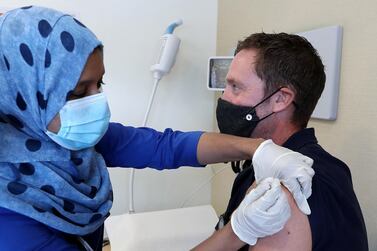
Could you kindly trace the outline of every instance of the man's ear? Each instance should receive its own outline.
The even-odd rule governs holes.
[[[283,87],[274,95],[273,102],[273,106],[272,111],[274,112],[278,112],[282,111],[286,109],[293,103],[295,96],[295,92],[289,88],[287,87]]]

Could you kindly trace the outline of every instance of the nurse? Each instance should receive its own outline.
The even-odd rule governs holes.
[[[0,250],[81,250],[86,241],[93,250],[102,250],[103,222],[109,214],[113,199],[112,189],[106,166],[134,167],[138,168],[149,167],[158,169],[175,168],[182,166],[202,166],[210,163],[248,159],[256,152],[254,159],[267,159],[265,168],[273,168],[285,173],[286,182],[297,182],[276,160],[284,158],[286,163],[291,163],[306,170],[298,187],[310,187],[313,174],[310,170],[312,159],[273,144],[260,144],[265,140],[238,137],[213,133],[193,132],[175,132],[169,129],[159,132],[149,128],[135,128],[109,122],[110,114],[105,95],[101,90],[102,78],[104,72],[102,44],[89,29],[73,17],[47,8],[29,6],[8,12],[0,17],[0,126]],[[278,180],[265,177],[264,181],[248,194],[231,227],[224,228],[224,241],[230,243],[255,243],[257,238],[272,234],[282,229],[290,214],[289,207]],[[276,222],[267,228],[254,218]],[[303,191],[302,196],[308,197],[308,191]]]

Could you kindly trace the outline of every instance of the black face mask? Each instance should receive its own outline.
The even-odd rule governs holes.
[[[235,105],[220,98],[219,97],[216,112],[217,121],[219,129],[221,133],[229,134],[237,136],[245,137],[249,137],[256,127],[259,122],[265,119],[273,114],[273,112],[266,116],[262,118],[260,118],[257,116],[255,108],[267,100],[273,95],[279,91],[283,87],[281,87],[269,95],[253,107],[241,106]]]

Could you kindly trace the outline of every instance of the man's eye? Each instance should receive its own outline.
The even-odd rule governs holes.
[[[231,84],[232,89],[234,90],[238,90],[238,86],[235,84]]]
[[[239,89],[238,85],[236,84],[238,83],[227,82],[226,85],[233,91],[235,91]]]

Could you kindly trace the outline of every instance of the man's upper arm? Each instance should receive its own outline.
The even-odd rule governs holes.
[[[291,216],[290,218],[282,230],[275,234],[267,237],[258,239],[257,244],[248,250],[257,251],[285,250],[294,251],[302,251],[311,250],[312,246],[311,231],[309,221],[307,216],[300,211],[295,202],[291,194],[287,189],[283,187],[285,193],[288,199],[291,209]]]

